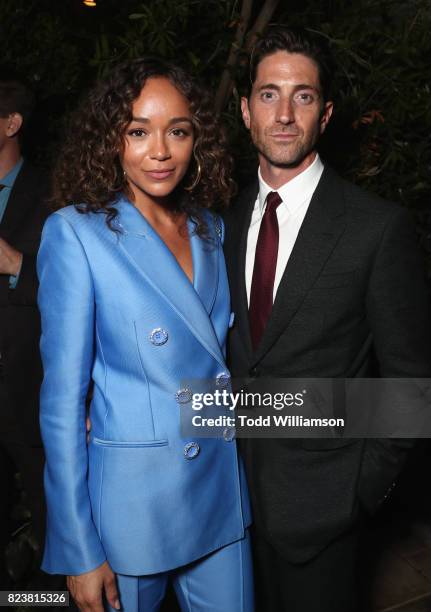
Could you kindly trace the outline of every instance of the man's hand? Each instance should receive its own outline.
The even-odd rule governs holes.
[[[4,240],[0,237],[0,274],[6,274],[10,276],[16,276],[19,272],[21,268],[23,256],[21,252],[18,251],[11,246]]]
[[[120,606],[119,598],[116,586],[115,574],[112,571],[107,561],[94,570],[80,575],[67,577],[67,587],[80,610],[83,612],[104,612],[103,599],[102,601],[103,588],[105,591],[106,598],[112,607],[119,610]]]

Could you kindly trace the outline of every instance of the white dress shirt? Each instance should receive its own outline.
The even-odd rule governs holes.
[[[283,201],[276,210],[279,228],[279,241],[277,262],[273,294],[273,302],[275,299],[276,293],[305,216],[313,194],[321,177],[324,166],[317,153],[316,158],[308,168],[276,190],[270,187],[263,179],[259,168],[258,174],[259,184],[259,192],[254,207],[248,232],[245,270],[247,297],[249,304],[256,247],[261,223],[266,206],[266,198],[269,192],[277,191]]]

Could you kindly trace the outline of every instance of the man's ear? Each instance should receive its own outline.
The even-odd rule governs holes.
[[[22,126],[23,122],[23,118],[20,113],[14,112],[16,113],[11,113],[8,117],[7,125],[6,130],[6,135],[11,138],[17,135]]]
[[[320,133],[323,134],[328,124],[332,114],[333,110],[333,102],[331,101],[327,101],[329,102],[326,102],[322,111],[320,121]]]
[[[249,109],[248,100],[246,97],[242,97],[241,100],[241,107],[242,117],[245,125],[247,129],[250,129],[250,113]]]

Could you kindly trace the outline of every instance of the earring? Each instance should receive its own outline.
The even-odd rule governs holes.
[[[195,160],[197,167],[197,171],[196,176],[191,185],[183,188],[187,191],[191,191],[196,188],[201,179],[201,166],[199,161],[198,161],[195,156]]]

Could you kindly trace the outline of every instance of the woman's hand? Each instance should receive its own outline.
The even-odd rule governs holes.
[[[91,571],[80,575],[67,577],[67,587],[80,610],[83,612],[104,612],[103,599],[102,601],[103,588],[105,591],[106,599],[112,607],[119,610],[120,606],[119,598],[116,586],[115,575],[106,560],[102,565]]]

